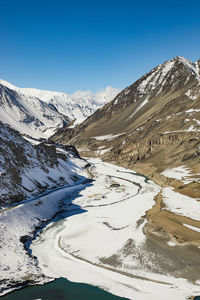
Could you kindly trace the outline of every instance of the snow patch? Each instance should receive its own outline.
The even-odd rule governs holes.
[[[160,174],[162,174],[167,177],[172,178],[178,179],[179,180],[183,180],[185,177],[190,176],[190,170],[185,166],[180,166],[178,167],[167,169]]]
[[[147,96],[147,97],[136,109],[131,115],[129,118],[130,119],[145,105],[148,103],[149,96]]]
[[[163,195],[163,200],[167,210],[168,210],[179,215],[187,216],[187,217],[200,221],[200,217],[199,213],[200,207],[200,202],[199,202],[195,199],[181,194],[172,190],[172,188],[164,188],[162,193]]]
[[[91,137],[99,141],[104,141],[105,140],[110,141],[114,139],[119,137],[120,136],[125,134],[126,133],[122,133],[118,134],[115,135],[111,134],[110,134],[102,136]]]
[[[192,226],[187,224],[183,224],[184,226],[190,229],[195,231],[200,232],[200,228]]]

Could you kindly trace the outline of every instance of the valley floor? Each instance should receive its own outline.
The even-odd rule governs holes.
[[[81,282],[97,285],[117,295],[133,299],[185,299],[192,295],[198,294],[200,287],[193,279],[193,284],[187,280],[194,272],[196,279],[200,279],[198,275],[198,264],[195,269],[195,258],[199,256],[199,248],[196,252],[192,249],[180,246],[174,242],[160,238],[157,240],[145,235],[143,231],[146,223],[146,213],[155,204],[154,197],[160,192],[160,188],[146,178],[130,170],[92,159],[90,171],[94,178],[92,185],[81,191],[73,203],[81,207],[83,211],[73,215],[69,212],[64,218],[47,226],[31,246],[34,255],[38,257],[40,267],[45,275],[51,277],[64,277],[72,281]],[[170,191],[166,189],[165,193],[170,196]],[[193,252],[193,258],[190,257]]]
[[[37,199],[34,201],[0,213],[1,223],[1,238],[3,245],[1,252],[1,287],[7,288],[21,281],[43,282],[55,278],[63,277],[72,281],[87,283],[98,286],[114,294],[132,299],[160,299],[186,299],[192,295],[200,295],[200,275],[198,265],[200,250],[197,245],[186,244],[183,248],[179,241],[169,235],[164,234],[152,225],[149,227],[151,209],[157,204],[157,197],[161,192],[161,188],[145,177],[130,170],[103,162],[97,159],[91,159],[87,174],[94,178],[92,182],[83,182],[72,187],[68,187]],[[182,215],[188,215],[198,221],[197,209],[191,209],[189,203],[193,199],[179,194],[168,188],[163,188],[162,193],[162,210],[168,213]],[[45,227],[30,245],[29,255],[26,253],[20,238],[30,236],[31,242],[31,234],[42,221]],[[200,235],[197,227],[186,224],[186,229],[193,231]],[[177,198],[178,202],[176,206],[173,198]],[[45,222],[56,217],[53,221]],[[14,256],[14,262],[10,262]]]

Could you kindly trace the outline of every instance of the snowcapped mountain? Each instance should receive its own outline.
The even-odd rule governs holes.
[[[46,138],[55,132],[55,128],[60,128],[70,120],[65,116],[61,115],[53,106],[51,107],[46,103],[38,98],[34,97],[26,97],[17,93],[16,91],[10,89],[5,86],[0,84],[0,120],[4,123],[8,124],[13,128],[17,130],[22,134],[30,136],[34,138],[38,138],[42,137]]]
[[[200,60],[194,63],[189,60],[185,59],[184,57],[178,56],[156,67],[148,73],[143,76],[138,80],[134,83],[122,91],[115,99],[115,101],[113,101],[109,110],[114,110],[119,108],[119,104],[123,105],[123,109],[133,103],[135,104],[132,117],[136,113],[145,105],[150,102],[150,98],[154,98],[162,95],[162,93],[167,93],[173,90],[178,90],[179,91],[185,87],[186,91],[188,91],[187,85],[193,84],[192,88],[193,92],[192,92],[191,96],[194,97],[199,94],[200,88],[198,83],[200,83]]]
[[[83,179],[79,175],[85,174],[82,168],[86,163],[86,162],[80,159],[78,153],[73,146],[59,147],[55,145],[40,144],[35,146],[33,145],[23,138],[19,132],[0,122],[0,202],[0,206],[4,206],[12,204],[14,202],[32,197],[45,191],[46,189],[75,183],[79,179]]]
[[[186,164],[195,171],[195,166],[199,164],[200,154],[200,60],[194,63],[182,57],[178,56],[161,64],[156,67],[119,93],[112,101],[101,108],[81,124],[74,129],[60,130],[53,138],[57,141],[64,143],[70,142],[74,144],[82,150],[84,156],[91,156],[98,155],[109,161],[115,161],[116,164],[131,167],[148,176],[155,179],[155,174],[159,174],[156,180],[160,180],[162,171],[171,166]]]
[[[74,125],[81,122],[101,106],[114,98],[119,91],[120,90],[109,87],[95,94],[89,91],[84,92],[78,91],[71,95],[68,95],[64,93],[54,92],[29,88],[19,88],[3,80],[0,80],[1,105],[0,109],[1,113],[0,120],[3,122],[8,124],[22,133],[39,139],[41,137],[46,138],[52,135],[57,128],[62,128],[67,123],[74,121]]]

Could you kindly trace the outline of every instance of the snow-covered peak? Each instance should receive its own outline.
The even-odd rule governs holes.
[[[81,91],[79,90],[70,95],[60,92],[42,90],[31,88],[20,88],[15,86],[4,80],[0,80],[0,84],[1,84],[15,91],[20,95],[27,98],[37,98],[45,102],[54,106],[58,111],[60,113],[66,116],[71,120],[76,120],[74,124],[79,124],[101,106],[114,99],[116,95],[121,91],[117,88],[113,88],[109,86],[102,90],[96,93],[96,94],[90,91]]]
[[[9,90],[2,89],[0,93],[1,102],[0,109],[0,120],[5,123],[24,134],[37,138],[41,137],[46,138],[53,134],[56,129],[71,121],[75,121],[74,125],[79,124],[101,106],[114,98],[119,92],[119,90],[109,87],[95,94],[90,91],[77,91],[71,95],[59,92],[40,90],[32,88],[19,88],[4,80],[0,80],[0,84],[9,89]]]
[[[16,91],[20,94],[29,97],[37,97],[42,100],[46,102],[50,102],[54,98],[58,99],[58,98],[63,102],[71,100],[71,101],[75,103],[79,103],[81,99],[83,103],[84,102],[88,102],[87,104],[89,104],[89,102],[96,103],[98,105],[102,105],[109,101],[111,101],[120,91],[119,89],[115,88],[113,88],[109,86],[104,89],[101,90],[96,93],[94,93],[90,90],[86,91],[77,90],[72,94],[68,94],[60,92],[53,91],[43,90],[32,88],[19,88],[8,82],[0,79],[0,84],[6,86],[11,89]]]
[[[165,62],[165,63],[159,65],[150,72],[142,77],[138,86],[138,92],[142,95],[146,94],[158,88],[158,92],[159,94],[162,90],[166,82],[170,83],[172,86],[176,85],[179,79],[184,81],[183,76],[182,79],[178,78],[179,74],[180,74],[179,69],[179,65],[184,65],[185,69],[188,72],[185,72],[186,79],[189,79],[190,74],[191,75],[195,75],[196,79],[200,82],[200,66],[199,61],[194,63],[191,61],[181,56],[178,56],[174,58]]]
[[[14,129],[18,131],[22,134],[28,135],[35,138],[47,138],[54,133],[56,129],[62,127],[70,120],[56,111],[55,108],[51,108],[49,105],[38,98],[30,97],[26,97],[17,93],[17,92],[5,87],[1,85],[0,88],[0,121],[11,126]]]
[[[124,89],[114,100],[111,105],[106,108],[111,114],[126,108],[134,103],[135,103],[133,112],[130,114],[130,118],[144,106],[151,101],[156,98],[168,93],[175,92],[183,93],[181,94],[187,96],[193,100],[199,98],[200,88],[200,60],[194,63],[181,56],[178,56],[161,64],[157,66],[143,76],[131,85]]]
[[[0,84],[1,84],[15,91],[24,96],[29,97],[37,97],[41,99],[42,100],[47,102],[51,97],[59,95],[64,95],[64,93],[51,91],[35,89],[36,88],[21,88],[14,85],[4,80],[0,79]]]
[[[16,90],[17,88],[17,87],[10,83],[4,80],[0,79],[0,84],[1,84],[9,88],[9,89]]]
[[[184,64],[190,71],[192,73],[197,76],[198,80],[200,77],[198,63],[198,62],[193,63],[193,62],[181,56],[177,56],[175,59]]]

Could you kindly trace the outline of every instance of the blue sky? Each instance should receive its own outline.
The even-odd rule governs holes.
[[[145,73],[155,66],[178,55],[183,56],[194,61],[200,58],[200,4],[199,0],[137,1],[122,0],[92,1],[87,0],[77,1],[59,0],[55,1],[51,0],[0,0],[0,23],[1,33],[0,56],[0,78],[19,86],[61,91],[71,93],[77,90],[91,90],[95,92],[109,85],[122,89],[133,82]]]

